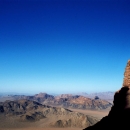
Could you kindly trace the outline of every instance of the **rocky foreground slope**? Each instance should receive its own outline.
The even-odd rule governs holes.
[[[110,102],[97,98],[93,99],[78,95],[69,95],[67,94],[54,97],[54,96],[46,94],[47,93],[39,93],[41,94],[37,94],[33,96],[27,96],[21,95],[21,96],[19,95],[11,96],[11,99],[14,100],[24,99],[29,100],[35,101],[40,103],[43,104],[54,106],[58,106],[66,108],[83,109],[100,110],[104,109],[111,108],[112,104]]]
[[[27,125],[27,124],[32,126],[33,127],[79,127],[84,128],[90,126],[94,124],[99,120],[95,118],[94,117],[85,115],[81,113],[71,111],[67,109],[63,108],[52,107],[45,105],[43,105],[37,102],[24,99],[22,100],[10,101],[0,102],[0,128],[4,128],[7,127],[11,128],[18,127],[23,127]]]

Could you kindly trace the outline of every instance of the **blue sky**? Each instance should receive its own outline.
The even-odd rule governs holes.
[[[67,93],[88,92],[111,91],[116,91],[122,86],[124,70],[128,59],[130,59],[130,23],[129,25],[130,17],[130,2],[126,1],[98,0],[58,0],[45,0],[41,1],[31,0],[24,1],[20,0],[8,0],[4,1],[0,0],[0,5],[0,86],[1,92],[37,93],[41,92],[54,93]]]

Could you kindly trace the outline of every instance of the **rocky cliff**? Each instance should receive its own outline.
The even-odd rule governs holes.
[[[105,117],[100,121],[94,125],[83,130],[96,130],[98,129],[103,130],[107,128],[108,129],[113,129],[115,130],[119,129],[124,130],[129,130],[130,128],[129,124],[130,114],[130,61],[129,59],[125,69],[123,84],[123,87],[115,93],[114,98],[113,104],[114,103],[108,115],[108,116]]]
[[[124,75],[123,87],[126,86],[130,87],[130,60],[128,60],[125,70]]]

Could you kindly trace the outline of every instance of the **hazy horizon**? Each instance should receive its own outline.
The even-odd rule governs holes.
[[[109,93],[107,92],[114,93],[116,92],[114,91],[98,91],[84,92],[74,92],[76,93],[72,92],[73,93],[67,92],[62,92],[64,93],[60,92],[54,93],[47,92],[43,92],[41,91],[40,93],[40,91],[36,93],[34,92],[31,93],[27,92],[0,92],[0,96],[4,96],[5,94],[5,96],[14,95],[33,95],[37,94],[44,93],[51,95],[55,95],[53,96],[57,95],[66,94],[78,95],[87,94],[100,93],[107,93],[105,92]]]
[[[42,92],[51,93],[62,93],[95,92],[114,91],[118,90],[122,87],[124,70],[127,62],[130,57],[129,53],[130,43],[130,23],[129,25],[130,17],[129,18],[130,10],[130,1],[113,1],[81,0],[59,1],[61,0],[25,1],[2,1],[0,3],[0,77],[0,86],[1,92],[36,93]]]

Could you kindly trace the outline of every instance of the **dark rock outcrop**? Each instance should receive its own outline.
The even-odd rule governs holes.
[[[98,95],[97,97],[96,95],[94,99],[96,100],[99,99]]]
[[[126,130],[130,128],[129,125],[130,109],[130,88],[126,86],[126,87],[121,88],[121,90],[119,90],[119,91],[115,93],[114,100],[114,104],[109,113],[108,116],[105,117],[100,120],[102,121],[100,121],[96,124],[92,126],[85,129],[83,130],[96,130],[98,129],[103,130],[107,128],[108,129],[116,129],[114,130],[119,129]]]
[[[97,123],[96,124],[85,129],[83,130],[97,130],[97,129],[101,130],[108,129],[112,129],[116,130],[117,129],[126,130],[130,129],[129,123],[130,113],[130,60],[129,60],[126,67],[124,75],[123,87],[118,91],[115,93],[114,98],[113,105],[108,115],[109,116],[107,116],[103,118]]]

